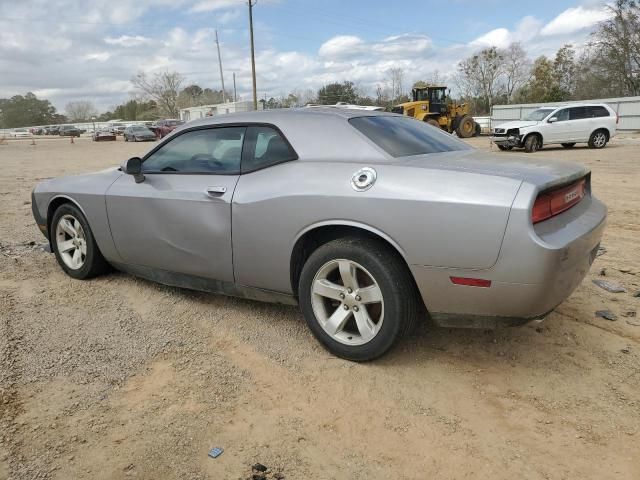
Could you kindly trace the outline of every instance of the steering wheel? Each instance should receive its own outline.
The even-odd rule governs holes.
[[[204,153],[199,153],[194,155],[190,158],[190,162],[198,163],[202,165],[206,164],[207,167],[210,167],[211,163],[221,168],[224,167],[224,164],[211,155]]]

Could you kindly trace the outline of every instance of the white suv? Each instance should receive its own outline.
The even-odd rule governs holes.
[[[493,135],[491,139],[501,150],[510,150],[515,147],[524,148],[526,152],[534,152],[549,144],[560,144],[566,148],[571,148],[577,143],[588,143],[590,148],[603,148],[611,138],[615,136],[618,117],[615,111],[606,104],[573,104],[559,107],[542,107],[532,112],[523,120],[504,123],[493,129]]]

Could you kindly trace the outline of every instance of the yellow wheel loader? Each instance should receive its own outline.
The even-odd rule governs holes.
[[[467,103],[457,104],[447,97],[447,87],[441,86],[429,86],[429,87],[412,88],[412,101],[400,104],[392,108],[392,112],[406,115],[427,123],[451,133],[455,132],[460,139],[480,135],[480,125],[475,122],[469,113],[469,109]]]

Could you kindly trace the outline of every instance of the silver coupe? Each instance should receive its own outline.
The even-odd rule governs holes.
[[[143,157],[124,160],[120,168],[44,181],[33,192],[33,215],[63,270],[76,279],[87,279],[108,271],[111,267],[168,285],[299,306],[314,336],[335,355],[360,362],[381,356],[421,318],[428,316],[439,326],[489,328],[499,324],[515,325],[545,316],[568,297],[584,278],[597,252],[606,219],[606,206],[591,194],[590,171],[580,165],[480,152],[454,137],[427,124],[399,115],[359,110],[310,108],[233,114],[199,120],[180,127]]]

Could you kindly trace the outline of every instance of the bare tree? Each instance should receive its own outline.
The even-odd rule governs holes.
[[[91,101],[82,100],[80,101],[73,101],[66,104],[65,108],[65,112],[67,116],[70,121],[87,121],[91,119],[91,117],[97,115],[97,110]]]
[[[599,70],[609,78],[614,85],[619,85],[619,95],[640,95],[640,0],[615,0],[614,4],[607,6],[612,15],[610,19],[603,21],[593,35],[594,41],[592,46],[595,50],[595,60]]]
[[[524,85],[529,80],[531,73],[531,62],[526,53],[519,42],[515,42],[510,44],[502,53],[503,59],[503,63],[502,70],[503,74],[505,91],[507,99],[507,103],[511,103],[515,92]]]
[[[403,81],[405,76],[403,68],[392,68],[387,71],[388,77],[388,81],[391,86],[391,98],[395,103],[399,97],[403,95],[404,92],[403,87]]]
[[[458,67],[459,76],[458,80],[461,90],[483,98],[485,111],[490,111],[492,105],[499,87],[499,81],[502,74],[502,70],[503,54],[495,47],[489,47],[470,57],[459,62]]]
[[[165,71],[166,72],[155,73],[150,77],[142,71],[130,80],[133,84],[146,98],[154,100],[159,108],[159,114],[170,117],[177,117],[179,113],[178,110],[178,98],[181,86],[185,79],[180,73]]]

